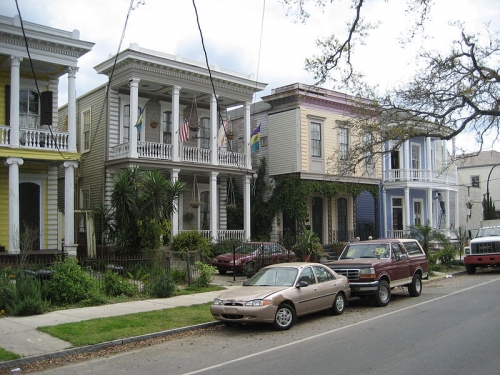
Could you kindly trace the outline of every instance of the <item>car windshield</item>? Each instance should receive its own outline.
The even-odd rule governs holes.
[[[243,284],[246,286],[290,286],[294,285],[297,276],[298,270],[295,268],[281,268],[267,268],[259,270],[257,273],[246,282]]]
[[[390,248],[389,244],[351,244],[346,247],[341,255],[340,259],[368,258],[390,258]]]
[[[476,238],[494,236],[500,236],[500,227],[494,227],[490,228],[482,228],[479,230],[477,235]]]
[[[245,243],[236,248],[236,253],[243,254],[247,254],[247,255],[251,254],[255,254],[258,250],[260,245],[256,244]]]

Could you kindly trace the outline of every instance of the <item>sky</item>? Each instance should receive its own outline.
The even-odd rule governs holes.
[[[316,0],[309,0],[311,17],[304,23],[294,22],[295,18],[279,0],[195,0],[198,16],[209,63],[244,74],[252,74],[253,78],[268,85],[265,90],[256,95],[255,100],[271,93],[271,89],[298,82],[308,84],[315,84],[314,76],[303,68],[305,59],[319,54],[315,41],[336,32],[345,34],[345,23],[353,14],[346,1],[338,1],[322,9],[315,6]],[[421,45],[439,50],[451,46],[451,41],[458,38],[457,29],[448,25],[448,21],[461,20],[469,30],[484,30],[483,23],[491,20],[493,29],[500,30],[500,8],[497,0],[437,0],[433,12],[432,22],[426,30],[431,39],[415,38],[412,45],[402,48],[398,41],[400,34],[411,22],[405,15],[404,0],[373,0],[365,2],[364,13],[368,22],[380,22],[378,29],[367,38],[365,45],[359,45],[352,62],[360,67],[370,83],[379,85],[381,89],[388,88],[412,76],[415,69],[415,55]],[[80,39],[95,43],[93,49],[79,60],[79,71],[76,76],[77,97],[106,82],[108,77],[96,73],[93,67],[117,53],[131,0],[17,0],[23,20],[69,31],[76,29],[80,31]],[[144,0],[139,3],[135,0],[135,6],[129,16],[120,50],[127,49],[132,42],[142,47],[199,61],[205,61],[193,0]],[[0,0],[0,14],[11,17],[17,15],[16,0]],[[66,76],[60,79],[60,106],[67,101]],[[471,145],[470,136],[460,136],[458,144]],[[491,142],[483,147],[491,149]],[[493,148],[500,150],[497,143]]]

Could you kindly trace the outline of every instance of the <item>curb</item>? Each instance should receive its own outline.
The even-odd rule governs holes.
[[[163,337],[200,329],[207,328],[222,324],[218,321],[203,323],[192,326],[184,327],[132,337],[105,342],[93,345],[71,348],[55,352],[32,356],[14,360],[2,362],[0,362],[0,370],[19,367],[39,361],[64,357],[77,354],[95,352],[106,348],[123,345],[130,343],[143,341],[154,338]]]

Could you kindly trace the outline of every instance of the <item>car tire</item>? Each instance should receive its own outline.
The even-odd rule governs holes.
[[[379,284],[376,293],[374,297],[375,303],[380,307],[384,307],[388,305],[390,301],[391,296],[390,287],[388,282],[384,280],[381,280]]]
[[[220,269],[218,270],[219,274],[224,275],[227,273],[227,270],[222,270]]]
[[[422,287],[422,280],[420,274],[416,273],[413,277],[411,284],[408,284],[408,291],[410,296],[413,297],[417,297],[421,295]]]
[[[466,271],[469,274],[475,274],[476,270],[476,266],[474,265],[469,265],[467,264],[465,265]]]
[[[278,308],[275,315],[274,324],[275,329],[280,330],[286,330],[290,329],[293,325],[296,319],[296,314],[294,309],[289,304],[283,303]]]
[[[344,294],[342,293],[337,293],[333,302],[332,306],[329,310],[329,312],[333,315],[342,315],[345,310],[345,308],[347,304],[347,300]]]

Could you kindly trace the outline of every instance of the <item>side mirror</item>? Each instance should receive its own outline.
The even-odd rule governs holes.
[[[305,281],[301,281],[296,284],[296,288],[307,287],[308,285],[309,284]]]
[[[407,254],[399,254],[397,257],[398,260],[404,260],[408,258]]]

